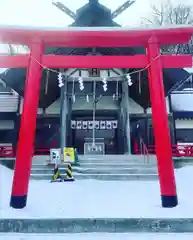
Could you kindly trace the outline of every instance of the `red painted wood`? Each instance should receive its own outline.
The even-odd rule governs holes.
[[[147,52],[149,58],[149,62],[151,62],[148,72],[149,76],[149,83],[150,97],[152,108],[152,119],[154,128],[155,144],[156,148],[157,162],[159,177],[161,193],[162,196],[176,196],[176,186],[175,182],[174,169],[172,157],[170,134],[168,123],[168,116],[166,108],[166,104],[164,91],[163,78],[161,58],[157,58],[157,60],[153,61],[151,60],[154,59],[160,54],[160,50],[156,37],[152,37],[148,47]]]
[[[122,56],[68,56],[48,55],[44,55],[42,62],[43,65],[49,68],[145,68],[148,64],[148,60],[146,55]],[[192,55],[164,55],[161,56],[162,64],[163,68],[177,68],[192,67]],[[27,68],[29,60],[29,55],[17,55],[15,56],[0,56],[0,68]]]
[[[41,81],[42,69],[40,65],[35,61],[31,59],[29,62],[29,66],[26,81],[25,87],[23,109],[19,137],[17,149],[16,162],[13,181],[12,190],[12,197],[22,197],[27,196],[28,192],[28,187],[29,181],[32,162],[32,158],[34,149],[34,140],[36,128],[36,121],[37,111],[39,99],[40,81]],[[42,44],[32,44],[31,49],[31,56],[41,62],[43,52],[43,48]]]
[[[184,27],[182,26],[170,28],[168,27],[163,28],[145,29],[133,28],[135,29],[115,28],[108,28],[108,30],[104,30],[107,28],[65,28],[61,29],[31,28],[24,28],[0,26],[0,33],[1,43],[30,44],[35,41],[43,41],[46,45],[50,45],[72,47],[116,47],[143,46],[147,46],[148,39],[153,35],[157,37],[159,44],[168,44],[187,43],[190,39],[192,35],[193,31],[193,26],[188,26]]]
[[[7,56],[1,55],[0,58],[0,68],[26,68],[28,65],[29,59],[29,55],[23,55]]]
[[[186,68],[184,67],[188,68],[193,66],[193,59],[192,61],[193,57],[190,55],[163,55],[161,58],[162,63],[162,67],[165,68]]]
[[[105,68],[143,68],[147,66],[148,64],[147,58],[145,55],[125,56],[64,56],[48,55],[43,57],[43,61],[42,62],[44,66],[51,68]]]

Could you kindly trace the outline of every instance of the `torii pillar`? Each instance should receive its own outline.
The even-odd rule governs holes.
[[[147,54],[149,62],[149,67],[148,71],[149,77],[149,83],[150,97],[152,108],[152,116],[154,131],[157,160],[158,171],[160,182],[161,198],[163,208],[164,207],[173,207],[177,206],[178,202],[176,188],[174,170],[171,145],[170,134],[168,123],[168,118],[165,99],[162,68],[162,63],[160,53],[160,47],[156,37],[152,36],[149,40],[147,50]]]
[[[18,144],[17,151],[15,168],[12,189],[10,204],[11,207],[18,209],[25,208],[27,201],[28,185],[29,181],[32,162],[33,153],[34,149],[34,140],[36,129],[36,119],[39,100],[39,93],[40,85],[42,70],[41,63],[43,52],[43,47],[42,43],[36,42],[31,44],[31,49],[26,78],[24,97],[23,109],[21,121],[21,125]]]

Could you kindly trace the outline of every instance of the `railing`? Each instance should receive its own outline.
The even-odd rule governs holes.
[[[170,146],[172,147],[172,155],[175,157],[193,157],[193,143],[181,143],[179,144]],[[155,146],[156,145],[145,145],[149,154],[152,155],[150,154],[154,154],[156,153]],[[135,154],[141,154],[145,155],[144,152],[145,151],[141,149],[141,143],[140,146],[137,146],[137,143],[135,146]]]
[[[147,147],[142,138],[140,138],[140,154],[144,156],[144,163],[149,163],[149,152]]]
[[[0,146],[0,158],[15,158],[16,156],[16,148],[15,148],[12,146]],[[36,156],[34,155],[38,156],[45,155],[50,155],[50,149],[46,148],[37,148],[34,150],[34,154],[32,155]]]
[[[155,145],[146,145],[143,140],[144,139],[140,139],[140,144],[135,143],[134,149],[134,153],[137,154],[143,155],[144,157],[144,162],[148,163],[149,161],[149,156],[152,155],[156,154],[155,147]],[[172,155],[175,157],[193,157],[193,143],[180,143],[182,144],[172,145]],[[0,158],[15,158],[16,156],[16,148],[12,146],[0,146]],[[36,148],[33,155],[36,156],[46,155],[49,156],[50,154],[50,148]]]

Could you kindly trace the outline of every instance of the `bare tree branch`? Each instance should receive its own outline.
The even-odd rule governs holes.
[[[156,5],[152,5],[151,7],[152,11],[152,15],[150,19],[142,18],[142,24],[149,25],[155,25],[153,26],[160,25],[158,26],[163,25],[184,24],[193,24],[193,10],[192,6],[185,4],[172,4],[170,0],[165,4],[161,4],[159,7]],[[162,52],[181,53],[189,53],[193,54],[193,38],[189,43],[189,44],[177,46],[176,45],[164,46],[162,48]]]

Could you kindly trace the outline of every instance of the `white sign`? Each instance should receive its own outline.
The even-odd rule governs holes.
[[[104,155],[105,153],[105,147],[104,143],[95,143],[93,146],[93,143],[84,143],[84,154],[87,155]]]
[[[177,145],[177,149],[180,155],[192,155],[193,153],[193,143],[178,143]]]
[[[61,163],[60,162],[60,149],[50,149],[50,163],[57,164]]]
[[[99,130],[104,129],[105,131],[105,129],[109,130],[107,129],[117,129],[118,125],[118,121],[116,120],[106,120],[108,121],[103,120],[99,121],[95,121],[95,122],[91,120],[90,121],[84,120],[83,121],[81,120],[75,121],[77,120],[71,120],[71,128],[74,129],[79,129],[77,130],[85,129],[83,130],[89,129],[93,129],[93,127],[96,129],[101,129]]]

